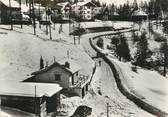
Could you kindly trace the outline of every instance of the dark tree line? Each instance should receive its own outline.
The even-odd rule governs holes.
[[[120,61],[123,59],[126,61],[130,61],[131,59],[130,51],[129,48],[125,35],[121,34],[118,36],[114,36],[111,40],[111,44],[114,44],[116,48],[115,51],[118,56]]]

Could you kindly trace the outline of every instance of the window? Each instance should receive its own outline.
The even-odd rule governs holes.
[[[87,13],[90,13],[90,11],[87,11]]]
[[[55,74],[55,81],[61,81],[61,75],[59,74]]]

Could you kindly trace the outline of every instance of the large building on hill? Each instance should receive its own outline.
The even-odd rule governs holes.
[[[94,3],[90,2],[78,2],[72,5],[72,12],[77,15],[80,19],[85,20],[93,20],[94,16],[94,9],[96,6]]]

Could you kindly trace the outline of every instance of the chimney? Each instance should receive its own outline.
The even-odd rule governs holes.
[[[66,61],[65,63],[65,67],[68,68],[70,68],[70,63]]]
[[[46,61],[46,65],[45,68],[48,67],[48,61]]]
[[[43,69],[44,67],[44,61],[41,55],[40,62],[40,69]]]

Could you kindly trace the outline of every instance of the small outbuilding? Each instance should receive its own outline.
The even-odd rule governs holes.
[[[1,81],[0,84],[0,105],[6,107],[10,107],[14,108],[27,112],[32,113],[40,117],[42,115],[53,112],[56,112],[58,107],[60,106],[60,91],[62,88],[57,84],[39,83],[25,83],[17,82],[5,81]]]
[[[11,4],[9,4],[9,0],[0,0],[0,23],[6,24],[10,23],[10,20],[13,19],[21,18],[21,8],[19,7],[19,3],[17,1],[13,0],[11,0],[11,3],[10,1]]]

